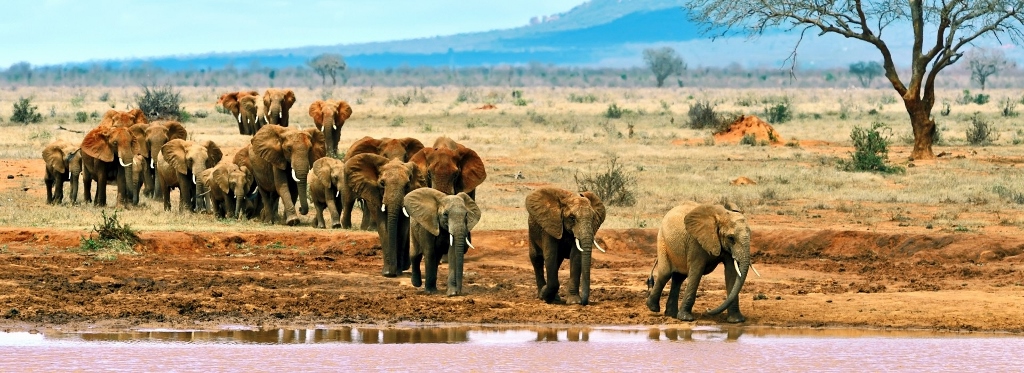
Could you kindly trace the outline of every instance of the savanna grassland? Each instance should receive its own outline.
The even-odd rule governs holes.
[[[139,207],[118,209],[118,218],[140,232],[144,242],[128,254],[100,256],[80,249],[81,239],[115,207],[46,206],[40,148],[56,138],[78,142],[108,108],[125,109],[139,90],[132,88],[22,88],[0,90],[0,227],[0,325],[180,325],[432,322],[615,324],[662,324],[676,321],[647,311],[645,281],[654,257],[654,240],[662,215],[681,201],[734,202],[744,211],[754,233],[754,263],[763,276],[748,279],[741,305],[751,325],[888,327],[1021,332],[1024,248],[1024,176],[1024,124],[1015,112],[1024,108],[1019,90],[988,90],[987,104],[965,103],[962,91],[940,91],[936,114],[940,135],[937,160],[909,160],[911,138],[905,110],[891,89],[700,89],[530,88],[480,87],[295,89],[298,100],[291,110],[293,126],[313,126],[306,109],[316,98],[346,99],[355,111],[343,128],[340,149],[363,137],[416,137],[429,146],[439,136],[448,136],[480,153],[489,175],[476,194],[483,212],[476,252],[467,257],[468,296],[455,298],[425,295],[409,285],[408,278],[382,279],[375,233],[312,229],[310,214],[298,228],[163,211],[159,203],[149,200]],[[596,254],[592,306],[547,305],[537,300],[526,248],[524,196],[539,186],[577,189],[577,178],[608,173],[613,162],[627,178],[635,178],[635,204],[609,207],[609,215],[599,234],[609,253]],[[766,119],[766,109],[784,106],[789,120],[772,124],[782,140],[777,145],[717,143],[708,129],[690,129],[687,111],[698,101],[711,102],[722,115],[753,114]],[[230,153],[248,143],[231,118],[214,107],[219,94],[244,87],[199,88],[178,88],[191,119],[184,124],[193,139],[213,140]],[[889,125],[890,162],[904,171],[890,174],[844,171],[852,153],[851,130],[878,122]],[[44,122],[25,126],[10,124],[11,105],[20,97],[32,97]],[[723,290],[720,270],[703,280],[696,310],[719,303]],[[986,145],[971,145],[966,138],[978,118],[994,128]],[[753,185],[732,185],[741,176],[753,180]],[[701,324],[719,319],[697,316]]]

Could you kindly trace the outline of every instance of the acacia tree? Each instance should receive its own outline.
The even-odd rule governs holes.
[[[932,145],[935,133],[935,124],[931,111],[935,103],[935,83],[939,72],[957,62],[964,54],[962,49],[983,35],[1008,38],[1019,45],[1024,39],[1024,1],[1002,0],[911,0],[907,1],[871,0],[688,0],[686,5],[693,20],[706,23],[708,31],[720,28],[729,31],[758,35],[769,29],[780,28],[814,30],[822,34],[835,34],[869,43],[880,52],[886,77],[902,98],[909,116],[914,135],[913,159],[933,159]],[[883,33],[890,26],[896,27],[903,25],[911,27],[911,33],[896,32],[885,35],[894,38],[913,38],[910,60],[910,78],[900,76]],[[794,64],[799,40],[792,54]]]
[[[863,61],[854,63],[849,66],[849,72],[857,77],[864,88],[868,87],[874,78],[883,74],[884,70],[881,64],[875,61],[866,62]]]
[[[998,73],[1001,69],[1012,67],[1013,63],[1006,58],[1005,54],[1002,49],[982,48],[973,48],[965,54],[964,59],[968,61],[972,79],[978,82],[984,91],[986,83],[988,77]]]
[[[657,83],[657,87],[662,87],[665,79],[669,76],[675,74],[679,74],[686,70],[686,66],[683,60],[672,47],[663,47],[661,48],[648,48],[643,51],[643,58],[645,62],[655,75]]]
[[[322,84],[326,84],[326,76],[330,76],[332,79],[332,85],[336,85],[336,76],[338,73],[346,68],[346,64],[342,56],[338,54],[324,53],[312,59],[307,63],[322,79]]]

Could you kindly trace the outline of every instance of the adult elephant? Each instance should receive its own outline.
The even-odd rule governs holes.
[[[328,156],[333,157],[337,157],[338,149],[338,144],[340,140],[340,132],[345,122],[352,114],[352,110],[348,103],[343,101],[326,100],[328,101],[317,100],[312,103],[309,108],[309,115],[312,117],[317,128],[323,132],[326,140],[327,152]]]
[[[341,228],[339,208],[342,203],[341,190],[345,188],[345,163],[340,160],[329,157],[325,157],[315,161],[307,179],[309,186],[312,201],[316,210],[315,215],[315,228],[328,228],[323,215],[324,209],[328,210],[331,217],[331,228]]]
[[[265,119],[268,124],[278,125],[284,127],[288,127],[289,123],[289,111],[296,99],[293,91],[289,89],[267,89],[263,97],[264,106],[267,112]]]
[[[64,196],[64,182],[70,182],[70,195],[72,204],[77,203],[79,181],[82,170],[82,159],[79,146],[64,140],[57,140],[47,145],[42,152],[42,156],[45,163],[45,171],[44,182],[46,186],[47,195],[46,204],[59,204],[63,202]]]
[[[482,160],[476,152],[462,145],[447,137],[439,137],[431,148],[424,148],[413,156],[411,161],[417,164],[425,175],[428,186],[450,195],[465,192],[475,199],[475,190],[486,178],[486,171]]]
[[[384,263],[382,273],[385,277],[394,277],[409,267],[409,218],[403,207],[406,194],[422,186],[416,165],[412,163],[393,160],[374,154],[360,154],[345,162],[345,179],[350,193],[342,194],[345,211],[350,212],[355,198],[360,198],[366,206],[371,219],[375,221],[383,252]]]
[[[137,205],[139,196],[143,195],[153,198],[157,198],[156,191],[160,189],[157,184],[159,180],[156,176],[156,161],[163,145],[172,139],[186,140],[188,134],[186,129],[177,121],[158,121],[153,123],[143,124],[136,124],[130,127],[133,136],[139,144],[139,151],[143,161],[136,171],[141,171],[141,180],[137,180],[132,186],[134,201]]]
[[[240,109],[239,120],[242,130],[241,134],[248,135],[254,135],[262,126],[266,124],[266,114],[258,95],[240,97],[239,101]]]
[[[203,198],[198,198],[207,192],[207,186],[199,177],[206,169],[214,167],[224,157],[221,149],[212,141],[190,141],[175,139],[167,142],[161,149],[161,156],[177,178],[180,193],[179,208],[181,212],[190,211],[196,212],[208,209]],[[165,211],[170,209],[168,194],[169,188],[162,188]],[[163,172],[169,175],[168,171]]]
[[[249,148],[249,162],[261,196],[263,207],[261,215],[265,223],[272,224],[277,214],[278,198],[284,206],[283,216],[286,224],[295,225],[300,222],[295,210],[295,203],[298,198],[300,205],[298,214],[303,215],[308,214],[307,179],[312,163],[326,155],[323,133],[315,128],[300,130],[269,124],[259,130],[252,138]]]
[[[708,311],[707,315],[717,315],[728,308],[727,322],[744,322],[745,318],[740,311],[738,296],[746,278],[751,263],[750,252],[750,230],[743,215],[735,211],[731,211],[720,205],[710,205],[687,202],[670,210],[663,219],[657,240],[657,257],[653,275],[654,286],[647,301],[648,308],[654,313],[660,310],[660,297],[666,283],[671,277],[672,285],[666,304],[665,314],[687,322],[695,320],[692,310],[701,277],[712,272],[721,262],[725,265],[726,300],[719,307]],[[682,300],[682,307],[677,312],[680,283],[686,284]]]
[[[101,119],[99,127],[107,126],[118,127],[129,127],[135,124],[148,123],[149,121],[147,116],[138,108],[125,111],[120,111],[112,109],[108,110]]]
[[[231,113],[233,120],[235,120],[238,126],[240,134],[252,134],[250,133],[245,133],[245,131],[241,115],[242,108],[240,103],[240,99],[247,96],[259,97],[259,93],[253,89],[249,91],[243,91],[231,92],[223,94],[219,97],[217,104],[222,106],[227,111]]]
[[[347,161],[360,154],[375,154],[380,155],[390,160],[398,160],[402,162],[406,162],[410,160],[412,156],[424,148],[423,144],[417,139],[413,138],[400,138],[396,139],[386,138],[377,139],[367,136],[358,140],[351,145],[346,152],[344,160]],[[370,217],[369,212],[365,205],[361,205],[362,211],[362,221],[360,227],[363,230],[376,230],[375,222]],[[349,229],[352,227],[351,218],[351,210],[353,206],[345,205],[343,207],[342,228]],[[343,194],[352,192],[346,187],[342,191]],[[421,177],[426,173],[420,172]]]
[[[412,286],[421,287],[420,261],[425,258],[425,291],[432,293],[437,291],[436,285],[438,264],[443,253],[447,253],[448,260],[447,295],[453,296],[462,294],[462,283],[464,267],[464,255],[470,245],[468,235],[481,218],[481,210],[473,200],[465,193],[450,196],[431,188],[419,188],[407,194],[404,200],[404,205],[410,216],[410,252],[412,263]]]
[[[107,206],[106,193],[107,183],[113,180],[117,184],[118,201],[126,206],[133,203],[134,198],[129,186],[134,184],[134,156],[139,153],[139,145],[131,134],[130,127],[133,123],[126,123],[118,121],[107,125],[98,126],[87,134],[81,143],[83,171],[83,185],[86,202],[93,202],[98,206]],[[92,181],[96,181],[97,187],[95,198],[92,197],[91,188]]]
[[[592,249],[596,247],[603,251],[595,240],[596,233],[605,219],[606,213],[605,208],[599,197],[591,192],[576,193],[553,187],[536,189],[526,197],[525,204],[528,214],[529,244],[530,248],[529,255],[534,268],[537,283],[538,297],[548,303],[559,302],[559,292],[558,269],[564,259],[570,259],[570,280],[567,303],[585,305],[589,304]]]

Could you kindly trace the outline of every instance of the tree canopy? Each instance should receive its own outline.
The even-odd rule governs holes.
[[[681,74],[686,68],[684,61],[676,52],[672,47],[663,47],[661,48],[648,48],[643,51],[643,58],[646,64],[652,71],[655,75],[657,82],[657,87],[662,87],[665,79],[674,74]]]
[[[308,64],[317,74],[321,76],[323,84],[326,84],[326,77],[329,76],[332,78],[332,85],[336,85],[336,77],[338,73],[346,69],[346,64],[343,57],[339,54],[327,53],[319,55],[309,61]]]

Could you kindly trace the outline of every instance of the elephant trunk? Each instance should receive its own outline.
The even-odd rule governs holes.
[[[464,267],[464,258],[467,247],[468,238],[466,233],[459,233],[465,231],[465,229],[460,230],[456,228],[456,233],[450,235],[451,243],[448,253],[448,266],[449,270],[447,292],[447,296],[456,296],[462,294],[462,290]]]
[[[398,258],[399,254],[399,217],[402,207],[396,203],[385,205],[387,210],[386,233],[386,237],[382,236],[382,243],[384,264],[383,275],[387,277],[396,277],[399,273],[399,262]]]
[[[71,189],[71,200],[72,204],[77,204],[78,190],[79,185],[80,173],[78,172],[72,172],[70,177]]]
[[[333,116],[331,117],[325,118],[322,130],[324,134],[328,156],[334,158],[337,154],[337,143],[332,140],[335,139],[336,132],[340,130],[334,120]]]
[[[751,262],[749,251],[749,235],[745,238],[742,237],[737,240],[737,245],[734,247],[731,258],[726,256],[724,265],[727,266],[726,271],[731,270],[727,267],[734,267],[738,272],[734,283],[725,301],[718,307],[707,312],[708,315],[716,315],[722,312],[738,301],[739,294],[747,277]],[[729,259],[733,259],[734,263],[728,263]]]
[[[592,253],[592,249],[588,247],[581,253],[581,264],[580,287],[580,293],[581,305],[586,305],[589,303],[590,287],[590,273]],[[592,239],[587,242],[593,242]]]
[[[246,194],[236,194],[234,197],[236,201],[234,211],[234,217],[239,221],[243,219],[243,207],[246,202]]]
[[[282,108],[280,104],[275,102],[269,108],[265,118],[269,124],[282,125],[282,119],[283,115],[282,112]]]

